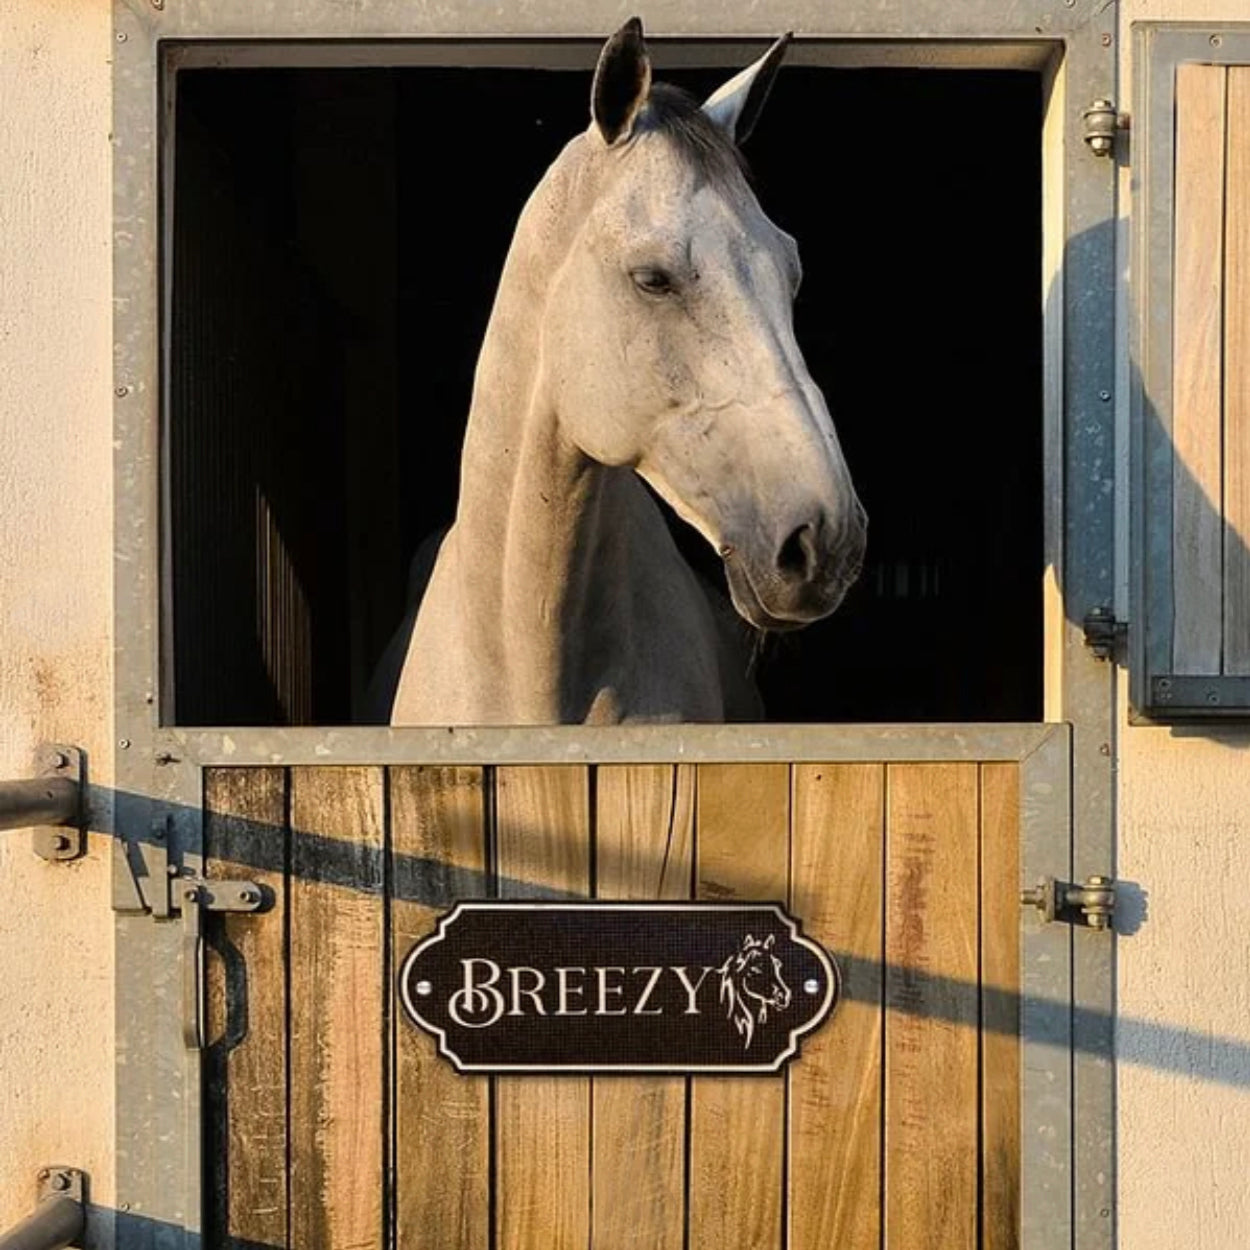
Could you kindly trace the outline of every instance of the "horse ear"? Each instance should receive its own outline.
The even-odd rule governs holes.
[[[641,20],[633,16],[607,42],[601,52],[593,80],[591,110],[593,119],[606,143],[611,146],[631,135],[635,121],[649,94],[651,81],[651,66],[644,40]]]
[[[726,131],[731,139],[740,144],[748,138],[758,120],[793,33],[789,32],[779,38],[761,58],[726,82],[703,103],[703,110]]]

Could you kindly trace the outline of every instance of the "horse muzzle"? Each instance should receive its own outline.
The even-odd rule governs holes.
[[[729,542],[720,549],[734,606],[740,615],[757,628],[775,631],[795,630],[829,615],[838,607],[861,570],[866,544],[866,516],[856,499],[845,517],[834,522],[823,509],[811,509],[808,518],[784,527],[784,537],[779,541],[741,545]]]

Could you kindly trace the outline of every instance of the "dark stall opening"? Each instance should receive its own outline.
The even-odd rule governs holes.
[[[589,74],[538,69],[184,69],[177,77],[167,453],[166,721],[187,725],[340,724],[367,719],[368,680],[404,610],[409,564],[422,540],[452,519],[474,363],[513,225],[526,196],[565,141],[586,124]],[[798,634],[766,639],[756,669],[771,721],[1038,721],[1042,714],[1041,83],[1036,75],[1011,72],[820,69],[785,67],[746,153],[764,209],[798,239],[806,271],[795,320],[810,369],[825,393],[871,525],[862,579],[835,616]],[[706,94],[726,72],[689,70],[660,76]],[[716,575],[716,560],[694,540],[682,545]]]

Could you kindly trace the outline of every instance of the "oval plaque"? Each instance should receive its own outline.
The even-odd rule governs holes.
[[[461,1072],[774,1073],[798,1053],[800,1038],[826,1020],[838,999],[841,978],[833,960],[780,905],[767,903],[462,902],[440,920],[436,930],[408,952],[399,973],[400,998],[410,1019],[437,1039],[439,1052]]]

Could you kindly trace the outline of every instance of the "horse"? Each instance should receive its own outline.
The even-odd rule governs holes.
[[[720,977],[720,1001],[727,1007],[727,1015],[744,1041],[744,1049],[749,1049],[756,1025],[766,1023],[769,1007],[781,1012],[789,1007],[792,993],[783,979],[781,961],[772,953],[776,936],[771,934],[762,941],[747,934],[739,951],[729,957],[717,970]]]
[[[737,148],[754,126],[789,39],[785,36],[702,103],[653,78],[640,20],[631,19],[606,42],[593,75],[589,128],[569,142],[528,198],[509,249],[477,365],[462,454],[459,509],[439,549],[416,613],[391,713],[393,725],[458,725],[718,721],[756,717],[759,710],[731,610],[720,612],[678,550],[653,492],[720,553],[735,613],[758,630],[792,630],[833,612],[861,568],[866,524],[823,398],[793,336],[792,303],[801,276],[797,246],[762,212]]]

